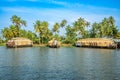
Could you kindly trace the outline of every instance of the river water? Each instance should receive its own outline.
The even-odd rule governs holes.
[[[4,46],[3,46],[1,47],[0,48],[0,80],[120,80],[120,50],[103,49],[85,48],[67,47],[62,47],[55,49],[56,48],[42,47],[37,47],[19,48],[11,48],[9,49]]]

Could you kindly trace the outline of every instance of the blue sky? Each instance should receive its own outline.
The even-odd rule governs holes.
[[[91,24],[96,21],[97,22],[99,22],[105,17],[113,16],[115,18],[116,22],[116,24],[119,28],[120,30],[120,1],[118,0],[0,0],[0,29],[3,29],[4,27],[8,27],[11,23],[10,19],[12,15],[15,15],[19,16],[23,19],[27,21],[27,27],[23,29],[25,29],[33,31],[33,22],[34,24],[36,20],[44,21],[44,20],[49,22],[49,28],[51,29],[53,25],[55,22],[59,22],[63,19],[65,19],[67,20],[69,24],[71,24],[80,17],[81,17],[90,22],[91,22]]]

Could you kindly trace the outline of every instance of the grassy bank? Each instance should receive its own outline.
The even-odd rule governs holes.
[[[0,46],[5,46],[5,43],[0,43]]]
[[[46,47],[48,45],[46,44],[33,44],[33,47]]]
[[[62,47],[72,47],[74,45],[72,44],[61,44]]]
[[[48,45],[46,44],[33,44],[33,47],[46,47]],[[70,44],[61,44],[61,47],[72,47],[74,45]],[[5,46],[6,43],[0,43],[0,46]]]
[[[37,47],[39,46],[40,47],[46,47],[48,45],[46,44],[33,44],[34,47],[38,46]],[[61,47],[72,47],[74,45],[70,44],[61,44]]]

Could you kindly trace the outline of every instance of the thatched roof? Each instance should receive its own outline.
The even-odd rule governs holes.
[[[105,38],[88,38],[86,39],[81,39],[76,42],[115,42],[113,40]]]
[[[30,41],[32,40],[25,38],[21,37],[17,37],[15,38],[10,39],[13,40],[19,40],[26,41]]]

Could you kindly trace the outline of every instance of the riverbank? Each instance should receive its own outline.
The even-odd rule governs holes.
[[[0,43],[0,46],[5,46],[5,43]]]
[[[74,45],[72,44],[61,44],[62,47],[72,47]]]
[[[33,44],[33,47],[37,47],[35,46],[42,47],[46,47],[48,45],[46,44]],[[61,44],[61,47],[72,47],[74,45],[70,44]]]
[[[33,47],[46,47],[48,45],[46,44],[33,44]]]
[[[33,44],[33,47],[46,47],[48,45],[46,44]],[[72,47],[74,45],[70,44],[61,44],[61,47]],[[6,43],[1,43],[0,46],[5,46]]]

